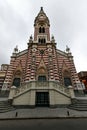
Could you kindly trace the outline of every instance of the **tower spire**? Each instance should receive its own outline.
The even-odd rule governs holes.
[[[41,7],[41,11],[43,11],[43,7]]]
[[[34,24],[34,41],[38,41],[40,43],[45,43],[50,41],[50,33],[49,29],[50,27],[50,23],[48,18],[46,14],[43,9],[43,7],[41,7],[39,12],[35,19]]]

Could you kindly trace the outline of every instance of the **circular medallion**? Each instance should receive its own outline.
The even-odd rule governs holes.
[[[32,52],[36,52],[38,50],[36,48],[32,48]]]
[[[48,52],[52,52],[52,48],[48,48]]]

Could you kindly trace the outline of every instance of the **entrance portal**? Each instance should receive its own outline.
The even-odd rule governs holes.
[[[49,93],[47,92],[36,92],[36,106],[43,107],[49,106]]]

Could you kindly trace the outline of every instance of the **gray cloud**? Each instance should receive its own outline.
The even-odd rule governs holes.
[[[5,63],[9,63],[10,58],[11,54],[12,53],[15,46],[18,45],[21,50],[27,48],[27,41],[29,37],[29,35],[33,34],[33,25],[34,19],[38,13],[40,9],[41,6],[43,6],[46,13],[50,20],[51,26],[51,35],[52,33],[55,37],[57,44],[57,48],[59,48],[64,51],[67,44],[70,47],[73,54],[77,71],[86,70],[87,70],[86,64],[87,64],[86,58],[87,52],[86,50],[87,46],[87,13],[86,15],[87,9],[87,1],[85,0],[38,0],[39,1],[31,0],[32,1],[26,0],[0,0],[0,47],[0,64]]]

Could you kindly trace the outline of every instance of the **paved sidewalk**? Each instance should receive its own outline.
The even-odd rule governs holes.
[[[41,118],[86,118],[87,116],[87,111],[78,111],[72,110],[65,108],[35,108],[31,109],[17,109],[13,111],[2,113],[0,113],[0,117],[1,121],[3,119],[26,119]]]

